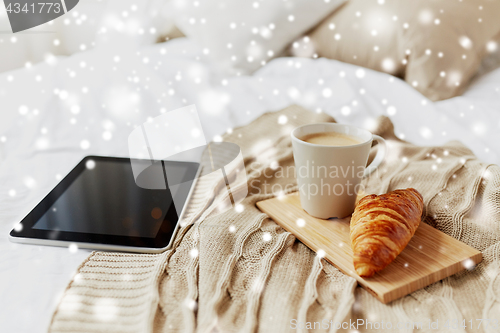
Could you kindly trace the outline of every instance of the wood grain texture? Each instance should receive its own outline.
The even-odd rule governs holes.
[[[324,220],[315,218],[307,214],[301,207],[298,193],[293,193],[286,196],[257,202],[257,207],[272,218],[277,223],[286,230],[295,235],[298,239],[315,252],[321,250],[325,251],[325,259],[344,273],[356,279],[360,285],[383,303],[390,302],[445,278],[465,269],[465,265],[470,258],[476,266],[482,259],[481,252],[424,223],[420,224],[415,234],[407,246],[394,261],[381,271],[369,278],[362,278],[356,274],[353,264],[353,255],[350,243],[349,232],[349,226],[350,218]]]

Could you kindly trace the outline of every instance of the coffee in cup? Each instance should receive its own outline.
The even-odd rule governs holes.
[[[341,133],[335,132],[324,132],[320,133],[316,133],[310,134],[300,138],[303,141],[313,144],[329,146],[346,146],[355,145],[361,143],[359,139],[353,136]]]
[[[332,123],[319,123],[298,127],[292,132],[291,137],[301,204],[304,210],[312,216],[324,219],[335,217],[342,218],[353,213],[357,194],[360,188],[362,178],[374,171],[382,162],[385,155],[386,147],[384,139],[363,129],[348,125]],[[371,164],[366,166],[371,146],[374,140],[379,143],[377,154]]]

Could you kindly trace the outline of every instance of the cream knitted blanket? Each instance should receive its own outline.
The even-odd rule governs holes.
[[[388,154],[379,171],[363,181],[369,193],[383,193],[398,188],[415,187],[423,195],[425,203],[425,222],[483,252],[484,261],[476,267],[443,280],[386,305],[379,302],[350,278],[322,259],[256,208],[255,202],[296,189],[294,176],[286,172],[293,163],[289,132],[295,127],[306,123],[333,121],[329,116],[309,112],[297,106],[291,106],[281,111],[265,114],[253,122],[225,136],[224,140],[238,144],[242,149],[248,176],[249,194],[240,207],[217,215],[215,208],[222,197],[221,185],[203,177],[198,183],[189,206],[188,223],[177,236],[172,250],[156,255],[93,252],[82,264],[64,294],[49,328],[50,332],[276,332],[300,331],[309,322],[316,331],[336,332],[341,323],[361,319],[378,323],[421,322],[424,327],[418,331],[444,332],[446,320],[458,321],[457,332],[489,332],[484,322],[478,330],[478,319],[500,320],[500,167],[482,163],[475,158],[471,151],[456,141],[440,147],[419,147],[396,139],[389,118],[381,117],[373,132],[388,139]],[[428,322],[439,322],[439,330],[428,329]],[[401,332],[412,332],[412,328],[395,330]],[[358,326],[360,332],[371,330]],[[464,318],[467,328],[461,328]]]

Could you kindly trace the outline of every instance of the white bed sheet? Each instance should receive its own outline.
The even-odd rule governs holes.
[[[500,69],[480,77],[463,96],[435,103],[429,101],[405,83],[388,75],[327,59],[314,60],[294,58],[275,59],[250,77],[221,78],[207,66],[202,51],[187,39],[178,39],[165,44],[154,45],[140,50],[109,48],[102,48],[26,69],[3,74],[0,78],[0,324],[1,332],[45,332],[59,298],[77,268],[91,251],[79,250],[73,253],[65,248],[11,244],[7,238],[8,232],[83,156],[91,154],[127,156],[127,137],[134,127],[161,113],[189,104],[196,103],[207,139],[211,139],[234,127],[246,124],[266,111],[281,109],[293,102],[312,110],[327,112],[339,121],[369,128],[378,115],[389,115],[395,124],[397,134],[414,143],[424,145],[437,145],[453,139],[461,140],[486,162],[498,163],[500,159]]]

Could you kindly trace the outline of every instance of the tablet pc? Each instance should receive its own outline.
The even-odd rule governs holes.
[[[191,162],[162,161],[164,168],[168,172],[165,176],[173,186],[167,186],[163,189],[147,189],[136,186],[130,158],[87,156],[11,231],[9,239],[14,242],[48,245],[67,246],[74,244],[82,248],[151,253],[162,252],[170,247],[198,173],[199,164]],[[143,160],[134,160],[135,164]],[[144,160],[146,164],[152,161]]]

